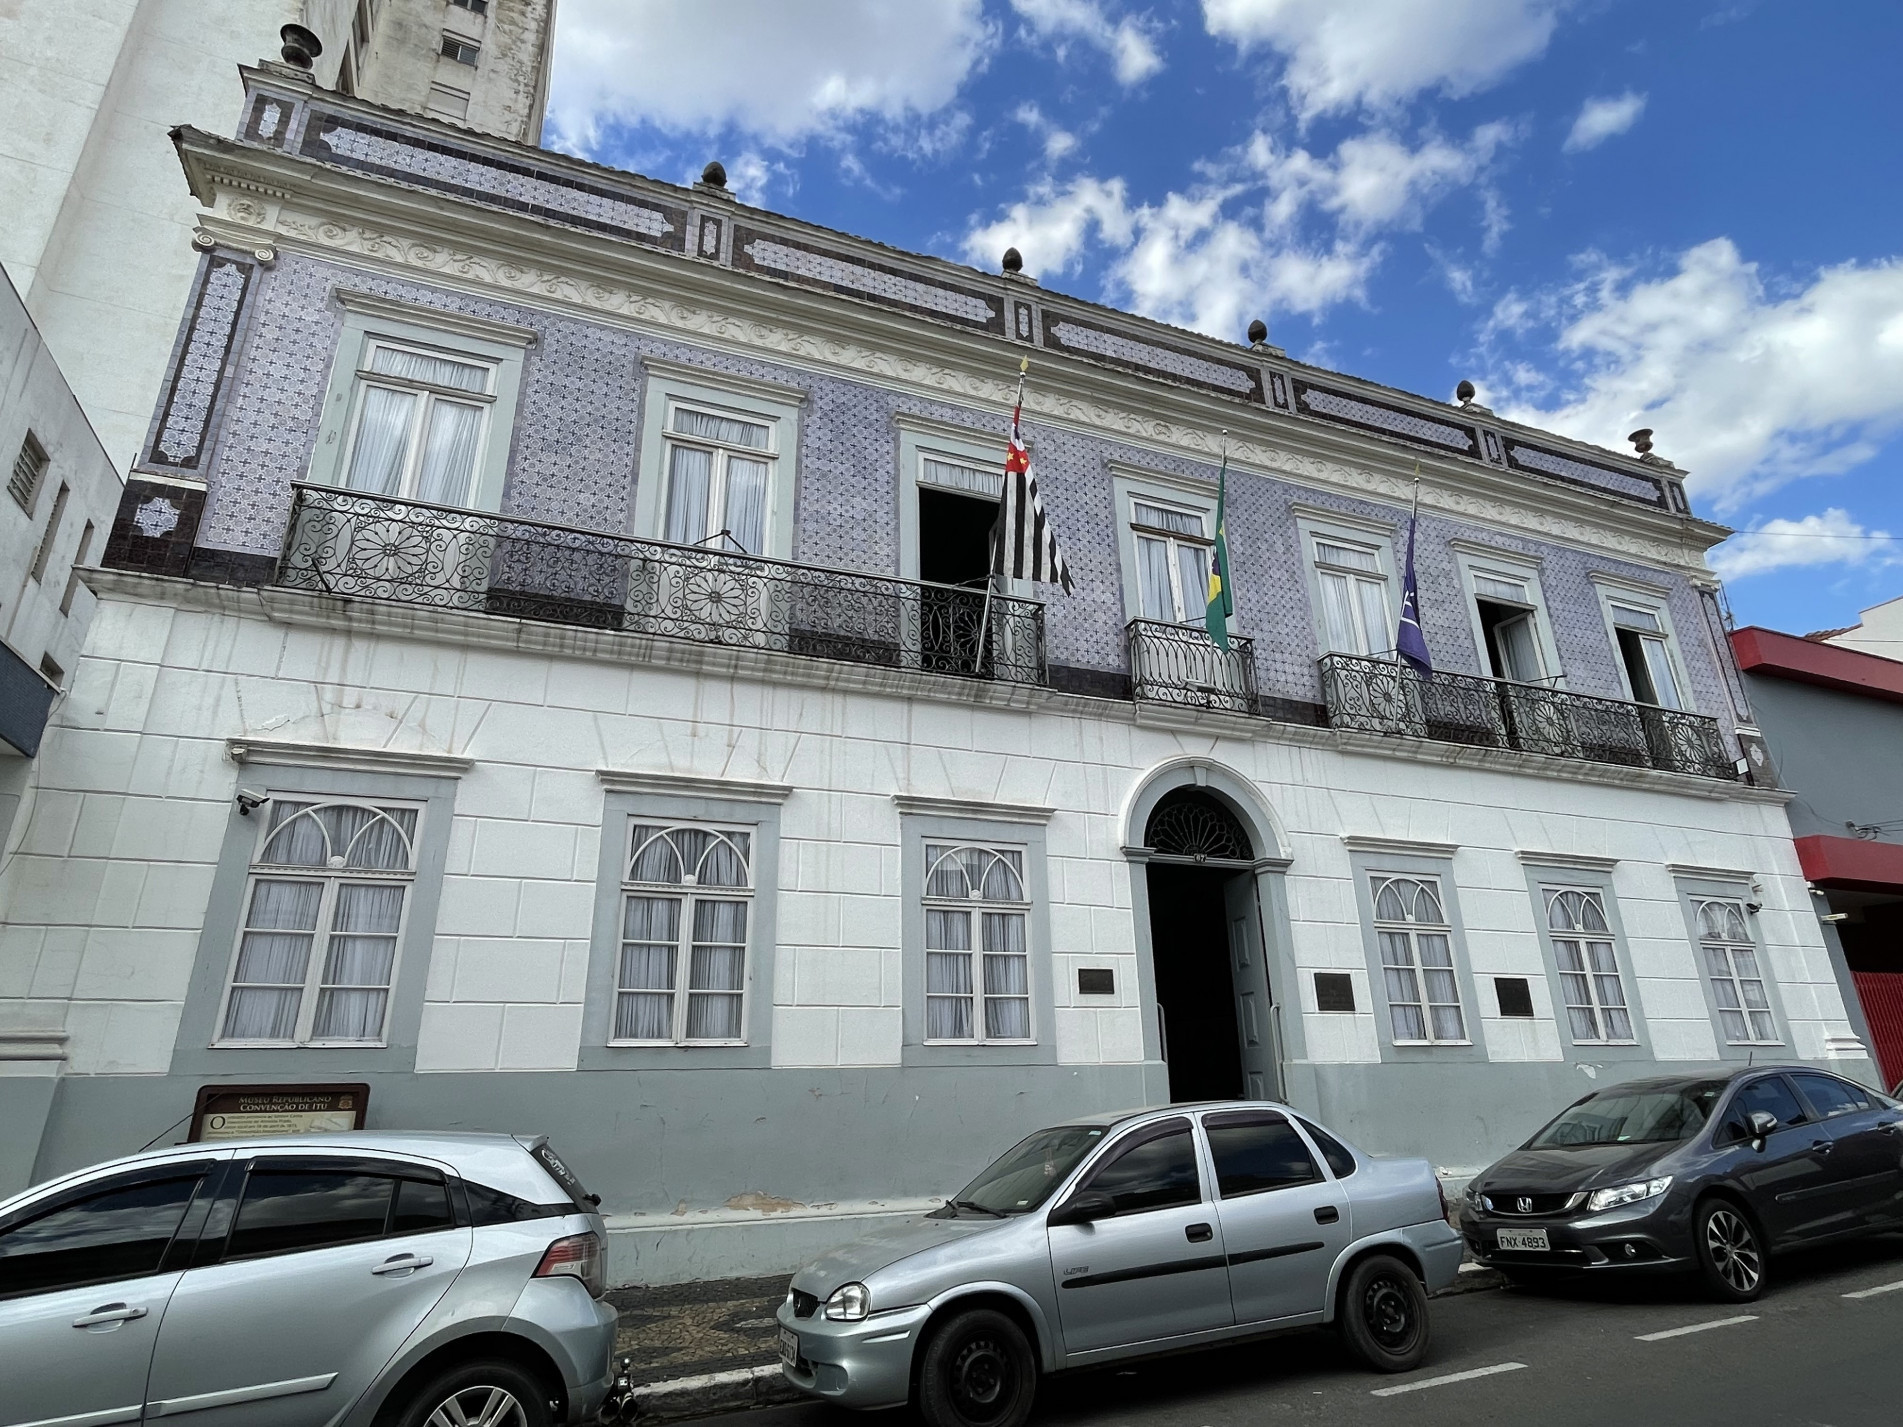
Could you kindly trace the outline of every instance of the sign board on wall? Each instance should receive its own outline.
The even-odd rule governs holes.
[[[367,1083],[336,1084],[210,1085],[199,1087],[188,1141],[195,1142],[247,1137],[330,1133],[364,1128],[368,1094]]]

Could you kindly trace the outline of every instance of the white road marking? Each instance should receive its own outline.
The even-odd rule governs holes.
[[[1457,1383],[1526,1368],[1526,1364],[1514,1362],[1500,1364],[1436,1377],[1387,1388],[1371,1390],[1371,1395],[1382,1397],[1392,1396],[1429,1388]]]
[[[1757,1320],[1757,1315],[1741,1315],[1643,1335],[1636,1335],[1636,1341],[1651,1342],[1660,1341]]]
[[[1858,1291],[1846,1293],[1841,1296],[1847,1299],[1860,1300],[1896,1291],[1903,1290],[1903,1281],[1898,1281]]]

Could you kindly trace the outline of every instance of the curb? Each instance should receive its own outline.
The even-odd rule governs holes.
[[[638,1421],[666,1421],[794,1401],[803,1396],[785,1379],[777,1363],[662,1381],[633,1389]]]
[[[1499,1271],[1474,1262],[1468,1262],[1461,1265],[1455,1282],[1447,1288],[1439,1291],[1431,1296],[1442,1297],[1504,1288],[1508,1285],[1505,1276]]]

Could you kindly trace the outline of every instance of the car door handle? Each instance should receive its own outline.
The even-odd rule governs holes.
[[[101,1307],[88,1314],[75,1319],[72,1326],[83,1329],[102,1324],[134,1320],[147,1316],[149,1310],[142,1306],[129,1306],[123,1303],[113,1303]]]
[[[395,1255],[370,1271],[375,1275],[402,1274],[429,1266],[433,1263],[433,1257],[407,1254]]]
[[[1332,1224],[1338,1222],[1340,1217],[1339,1209],[1334,1206],[1321,1206],[1314,1209],[1314,1217],[1317,1223],[1324,1224]]]
[[[1187,1226],[1185,1230],[1186,1239],[1191,1242],[1199,1243],[1211,1241],[1213,1235],[1213,1230],[1211,1225],[1207,1223],[1196,1223]]]
[[[1811,1152],[1820,1156],[1827,1156],[1832,1150],[1834,1146],[1833,1141],[1826,1139],[1821,1139],[1812,1142],[1810,1148]]]

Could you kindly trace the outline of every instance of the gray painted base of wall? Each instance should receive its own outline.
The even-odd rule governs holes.
[[[59,1080],[52,1074],[17,1074],[0,1076],[0,1200],[50,1175],[36,1172],[36,1148],[42,1145]]]
[[[1025,1133],[1067,1118],[1167,1101],[1167,1068],[1156,1062],[1139,1065],[575,1072],[532,1074],[367,1074],[370,1128],[546,1133],[611,1216],[610,1280],[643,1285],[788,1272],[827,1247],[951,1193]],[[1513,1148],[1565,1105],[1597,1087],[1646,1074],[1722,1072],[1730,1067],[1637,1062],[1601,1068],[1595,1078],[1568,1063],[1293,1065],[1287,1068],[1290,1101],[1371,1153],[1422,1156],[1459,1179]],[[0,1177],[31,1162],[34,1181],[141,1148],[181,1141],[199,1079],[181,1076],[0,1078]],[[1828,1068],[1872,1084],[1869,1061],[1831,1061]]]

